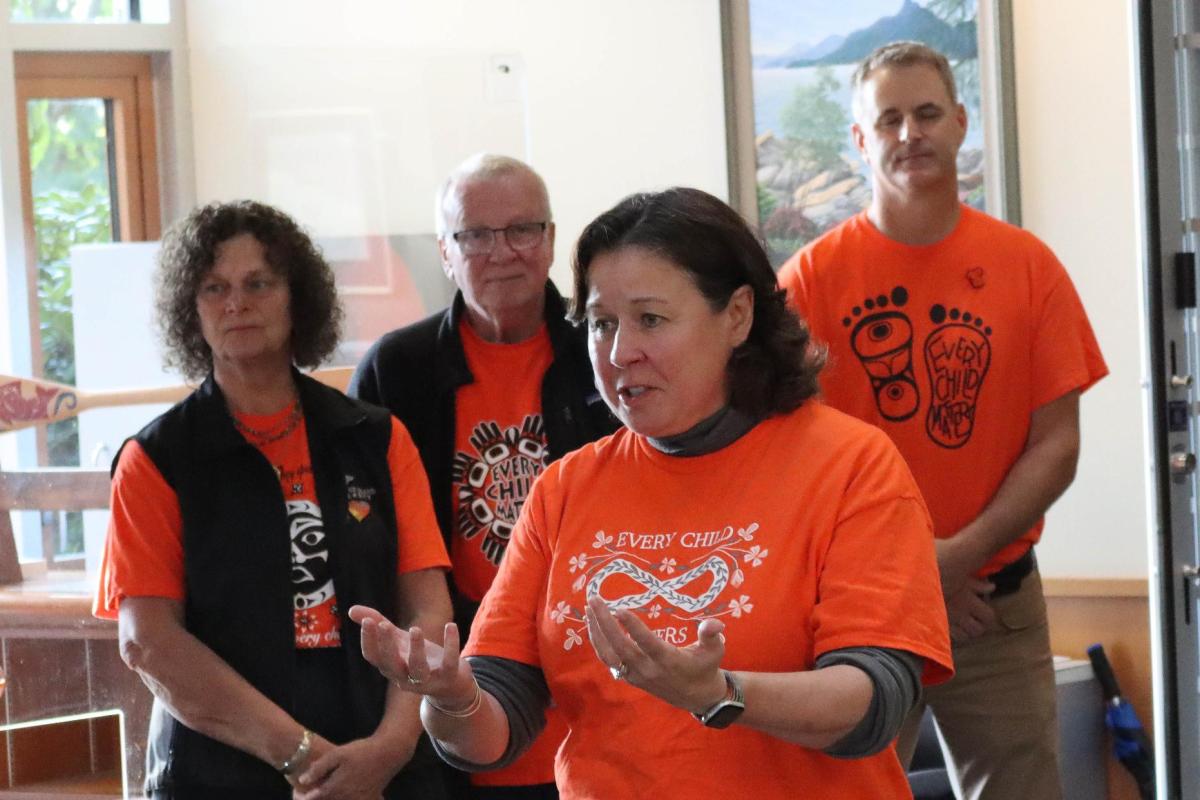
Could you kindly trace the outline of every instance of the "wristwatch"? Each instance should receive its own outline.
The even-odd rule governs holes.
[[[730,672],[726,670],[721,670],[726,684],[726,696],[706,710],[693,716],[704,725],[711,728],[722,729],[728,727],[743,713],[745,706],[742,688],[737,678]]]

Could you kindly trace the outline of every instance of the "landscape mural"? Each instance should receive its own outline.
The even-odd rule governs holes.
[[[755,127],[757,197],[761,230],[775,267],[808,241],[866,207],[870,196],[870,177],[850,139],[851,111],[849,81],[855,65],[879,45],[902,39],[921,41],[945,52],[953,67],[961,100],[967,108],[968,134],[959,156],[959,189],[962,200],[982,210],[985,199],[977,27],[977,0],[767,0],[749,0]]]

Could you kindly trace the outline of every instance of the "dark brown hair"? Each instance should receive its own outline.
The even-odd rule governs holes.
[[[195,209],[171,228],[163,238],[156,275],[156,302],[157,320],[166,351],[164,360],[168,367],[178,367],[187,379],[202,379],[212,368],[212,352],[202,334],[196,300],[199,284],[213,267],[219,245],[241,234],[250,233],[263,246],[268,264],[287,281],[290,293],[291,347],[293,362],[302,367],[317,367],[334,351],[340,338],[343,313],[336,291],[332,270],[308,234],[287,214],[266,204],[244,200],[225,203],[213,203]]]
[[[588,269],[597,256],[629,247],[643,248],[670,261],[687,273],[715,311],[725,308],[735,290],[747,284],[753,292],[753,323],[746,341],[733,351],[727,369],[731,406],[757,418],[793,410],[818,391],[817,376],[824,363],[824,353],[811,345],[808,328],[788,306],[761,243],[737,212],[717,198],[701,190],[678,187],[659,192],[630,195],[591,222],[579,237],[573,261],[574,299],[570,318],[582,323],[589,290]]]

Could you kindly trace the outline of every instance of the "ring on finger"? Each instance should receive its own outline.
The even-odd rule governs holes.
[[[613,679],[619,681],[625,680],[629,672],[627,664],[622,661],[615,667],[609,667],[610,673]]]
[[[407,681],[410,686],[420,686],[423,682],[423,678],[417,676],[410,673],[407,677]]]

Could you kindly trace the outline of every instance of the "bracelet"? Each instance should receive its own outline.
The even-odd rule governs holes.
[[[312,732],[304,728],[299,745],[293,754],[279,766],[279,772],[286,776],[292,775],[306,758],[311,750],[312,738]]]
[[[481,686],[474,680],[475,690],[474,697],[467,707],[461,710],[455,710],[447,709],[439,705],[428,695],[423,698],[434,710],[446,716],[454,718],[466,718],[474,715],[482,705],[483,701]]]

